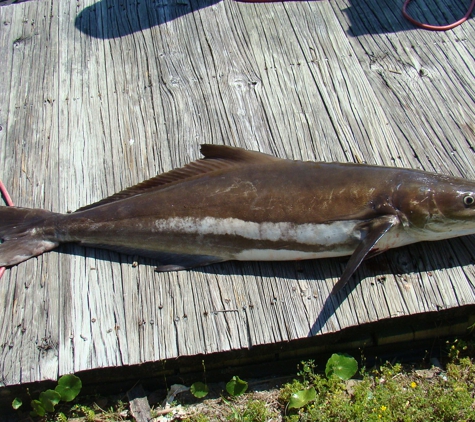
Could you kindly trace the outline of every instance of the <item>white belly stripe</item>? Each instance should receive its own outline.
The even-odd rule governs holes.
[[[285,261],[298,260],[315,259],[350,255],[354,251],[348,250],[339,250],[341,251],[332,250],[321,252],[308,252],[288,250],[254,249],[248,249],[236,254],[234,259],[241,261]]]
[[[276,223],[268,222],[259,223],[246,221],[234,218],[221,218],[207,217],[203,218],[187,217],[172,217],[172,218],[156,220],[154,232],[158,234],[163,233],[188,234],[200,236],[211,235],[225,235],[241,237],[249,240],[248,248],[234,253],[233,258],[226,259],[269,261],[311,259],[344,256],[351,255],[354,251],[356,243],[361,240],[362,233],[356,226],[362,222],[358,220],[338,221],[320,224],[298,224],[287,222],[280,222]],[[422,240],[400,226],[397,230],[392,230],[383,237],[375,247],[381,251],[413,243]],[[252,240],[261,241],[288,242],[288,247],[271,249],[265,249],[253,247]],[[306,250],[299,250],[298,244],[307,245]],[[315,244],[315,251],[307,250]],[[220,251],[216,250],[216,256],[220,256]]]
[[[169,232],[204,235],[224,235],[239,236],[251,240],[279,241],[299,243],[309,245],[315,245],[330,246],[345,243],[350,239],[360,240],[360,230],[355,230],[355,226],[361,222],[357,220],[339,221],[322,224],[298,224],[287,222],[272,223],[268,222],[261,223],[245,221],[233,218],[226,218],[222,219],[211,217],[206,217],[202,219],[191,217],[172,217],[174,218],[156,220],[155,227],[157,232]]]

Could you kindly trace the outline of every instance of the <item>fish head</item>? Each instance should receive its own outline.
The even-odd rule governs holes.
[[[401,178],[393,195],[393,203],[398,212],[401,221],[408,232],[417,240],[440,240],[475,233],[475,181],[453,177],[421,172],[408,174]]]
[[[448,181],[437,184],[433,188],[433,201],[439,212],[444,218],[448,220],[473,222],[475,225],[475,182],[461,180],[459,179],[449,179]]]
[[[427,191],[427,217],[424,226],[425,230],[435,233],[439,233],[439,236],[434,236],[433,240],[460,236],[475,233],[475,182],[458,178],[446,177],[438,177],[436,181],[428,186]]]

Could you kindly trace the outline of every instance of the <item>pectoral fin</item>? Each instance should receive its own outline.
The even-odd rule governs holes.
[[[365,235],[352,255],[340,279],[334,286],[332,290],[333,295],[337,293],[346,285],[350,278],[362,262],[372,250],[380,239],[390,230],[398,224],[398,218],[394,215],[386,215],[370,221],[371,222],[366,223],[362,230],[366,232],[366,237]]]

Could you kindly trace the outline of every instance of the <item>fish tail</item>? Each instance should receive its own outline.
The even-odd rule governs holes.
[[[48,229],[49,225],[48,221],[57,214],[44,210],[13,207],[0,207],[0,239],[2,242],[0,245],[0,267],[10,266],[15,265],[32,257],[37,256],[58,246],[59,242],[52,234],[54,230]]]

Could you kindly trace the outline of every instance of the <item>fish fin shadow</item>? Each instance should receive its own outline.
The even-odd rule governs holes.
[[[120,247],[105,245],[93,244],[95,245],[80,244],[80,246],[86,247],[97,248],[103,250],[107,250],[128,255],[150,258],[158,263],[154,271],[161,272],[180,271],[222,262],[223,258],[206,255],[180,254],[144,250],[139,248],[127,247]]]
[[[325,280],[338,278],[347,258],[332,258],[316,260],[277,262],[229,261],[207,266],[195,266],[192,270],[211,276],[216,275],[233,276],[256,276],[263,279],[267,279],[271,282],[305,281],[313,284],[313,288],[326,296],[316,318],[309,328],[308,337],[318,335],[324,328],[328,333],[328,327],[325,327],[343,302],[347,299],[362,280],[373,280],[375,284],[379,283],[378,278],[383,280],[397,274],[412,274],[420,280],[419,272],[429,272],[445,269],[475,265],[475,257],[472,252],[475,248],[475,236],[464,236],[464,237],[434,242],[425,242],[390,250],[365,261],[350,279],[346,286],[335,295],[330,295],[327,289],[319,289],[318,283]],[[132,264],[137,258],[137,254],[127,255],[120,255],[105,249],[96,249],[95,258],[101,260],[117,262],[123,264]],[[59,253],[87,256],[85,250],[76,244],[65,244],[56,249]],[[162,262],[144,260],[143,265],[167,265]],[[193,265],[205,265],[192,261]],[[340,327],[335,327],[332,331],[339,331]],[[170,267],[161,270],[174,270]]]
[[[330,319],[336,312],[342,303],[350,297],[352,292],[366,279],[365,284],[361,289],[367,289],[367,293],[358,293],[359,298],[354,300],[356,305],[365,303],[365,295],[376,295],[372,291],[377,289],[385,289],[385,283],[395,283],[400,285],[400,290],[405,291],[413,284],[420,283],[419,289],[426,291],[437,289],[436,285],[437,279],[428,278],[422,274],[430,274],[437,271],[450,269],[456,267],[475,266],[475,256],[472,251],[475,250],[475,235],[461,237],[433,242],[422,242],[411,245],[389,250],[381,254],[375,254],[367,257],[356,273],[351,276],[347,284],[335,294],[331,294],[326,298],[318,315],[308,334],[309,337],[319,334],[323,329],[328,333],[328,323]],[[467,276],[467,281],[475,292],[475,285]],[[367,281],[371,281],[369,286]],[[381,294],[385,295],[385,290]]]

